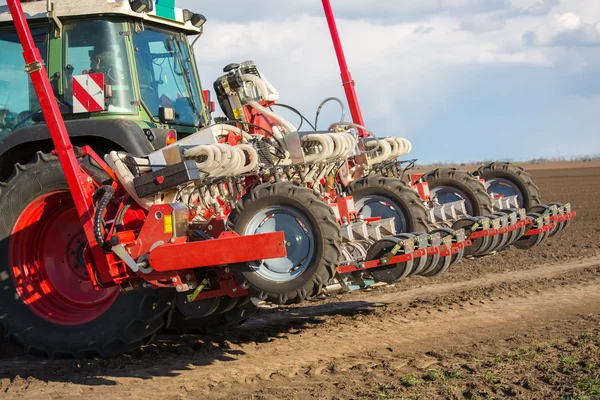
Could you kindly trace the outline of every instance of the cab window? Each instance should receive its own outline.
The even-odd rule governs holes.
[[[64,94],[64,102],[72,108],[73,102],[72,80],[74,75],[79,75],[93,73],[104,73],[104,85],[110,85],[112,90],[112,97],[106,98],[107,111],[118,113],[130,113],[135,112],[135,98],[131,78],[131,72],[129,67],[127,47],[127,36],[123,34],[125,24],[118,22],[103,20],[92,21],[88,20],[70,22],[64,25],[64,53],[63,72],[65,89]]]
[[[32,116],[41,110],[34,88],[28,74],[24,72],[24,62],[22,52],[22,47],[17,34],[13,32],[0,32],[0,77],[0,140],[13,131],[33,124]],[[31,29],[35,43],[39,50],[45,62],[47,61],[48,39],[48,27],[32,27]]]

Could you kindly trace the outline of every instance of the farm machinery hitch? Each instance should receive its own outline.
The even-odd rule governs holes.
[[[207,318],[248,309],[267,303],[282,305],[296,303],[323,293],[360,289],[380,282],[391,284],[412,275],[436,276],[466,257],[480,257],[511,247],[527,250],[565,229],[575,215],[569,204],[540,204],[537,188],[525,172],[503,163],[491,164],[472,174],[445,169],[403,180],[406,170],[398,159],[412,151],[408,139],[393,137],[378,138],[364,125],[352,78],[348,71],[329,1],[322,0],[340,67],[353,122],[337,121],[324,130],[301,131],[271,108],[278,105],[279,94],[253,61],[228,65],[213,85],[226,118],[142,157],[111,150],[102,159],[89,147],[74,148],[69,138],[42,61],[18,1],[7,0],[24,50],[26,66],[42,108],[55,149],[52,155],[38,154],[39,166],[49,168],[56,156],[66,179],[66,185],[83,231],[65,239],[65,256],[73,266],[84,266],[92,289],[102,293],[117,288],[127,296],[147,290],[165,294],[173,319],[192,326],[212,323]],[[43,274],[31,281],[34,261],[11,257],[16,291],[32,312],[53,323],[77,324],[55,318],[62,306],[60,294],[45,301]],[[16,225],[26,231],[28,220],[41,213],[55,192],[44,193],[22,212]],[[78,322],[97,319],[97,312],[85,312],[86,299],[69,303],[84,315]],[[31,238],[15,229],[12,254],[25,254],[19,244]],[[89,298],[106,300],[90,292]]]

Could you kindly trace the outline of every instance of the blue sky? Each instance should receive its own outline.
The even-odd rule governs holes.
[[[595,0],[331,0],[334,10],[367,125],[380,136],[404,136],[413,142],[413,157],[425,161],[498,159],[567,156],[600,153],[600,2]],[[205,88],[209,87],[227,63],[254,59],[280,93],[282,102],[295,106],[311,117],[322,99],[331,95],[343,97],[337,65],[319,0],[222,1],[203,8],[201,2],[179,0],[178,5],[203,13],[207,18],[206,35],[197,42],[196,50]],[[323,116],[323,123],[338,119],[338,112],[332,104]]]

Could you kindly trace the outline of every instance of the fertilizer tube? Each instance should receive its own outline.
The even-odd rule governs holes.
[[[249,154],[250,162],[250,163],[242,168],[238,173],[241,174],[249,172],[255,168],[258,164],[258,155],[254,147],[250,145],[246,145],[242,144],[243,145],[236,146],[240,148],[240,150],[245,151]]]
[[[264,101],[272,102],[279,99],[279,95],[275,88],[270,84],[267,80],[252,74],[246,74],[241,76],[242,80],[251,82],[255,83],[258,87],[261,93],[261,95]]]
[[[285,129],[289,133],[297,131],[297,129],[289,122],[282,117],[275,113],[262,106],[255,101],[248,101],[248,105],[255,109],[257,111],[273,119],[281,124]]]
[[[317,142],[321,145],[323,149],[322,149],[321,153],[308,155],[304,158],[306,162],[314,162],[321,161],[328,157],[332,150],[329,148],[329,144],[325,138],[325,135],[321,134],[308,134],[303,137],[304,141],[313,141]]]
[[[382,139],[391,145],[391,154],[392,158],[397,158],[401,154],[403,150],[403,146],[401,142],[397,141],[393,138],[384,138],[386,139]]]
[[[131,197],[144,209],[148,210],[153,206],[153,201],[141,198],[136,193],[133,183],[133,175],[124,163],[119,154],[115,151],[111,151],[105,158],[105,160],[110,167],[114,171],[120,182]]]

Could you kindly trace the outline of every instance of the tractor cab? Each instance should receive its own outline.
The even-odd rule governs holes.
[[[23,7],[32,31],[36,45],[40,50],[45,62],[55,97],[65,121],[93,121],[113,119],[134,121],[146,134],[141,136],[144,141],[156,137],[144,129],[165,128],[174,130],[182,136],[196,131],[207,124],[210,118],[205,102],[189,37],[201,35],[204,18],[201,14],[175,8],[172,3],[162,1],[160,5],[148,0],[100,0],[90,1],[56,0],[49,3],[45,1],[22,2]],[[0,13],[0,95],[0,140],[14,132],[43,122],[43,115],[31,83],[24,71],[19,40],[6,5],[0,7]]]

